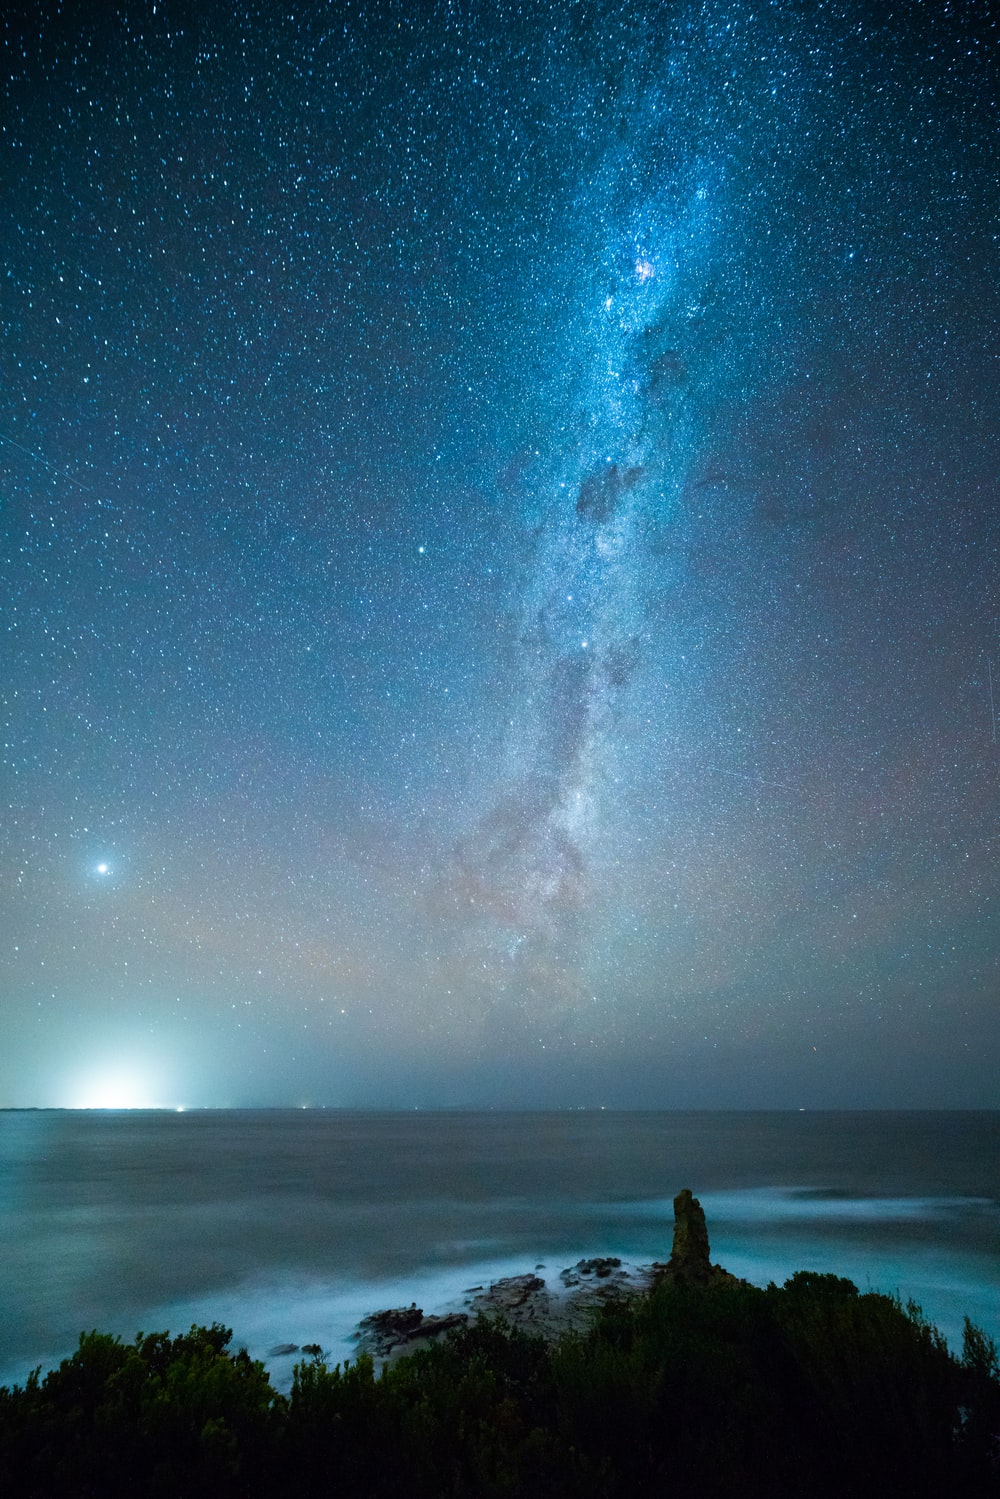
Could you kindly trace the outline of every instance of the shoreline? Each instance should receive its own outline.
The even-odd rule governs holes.
[[[517,1329],[553,1340],[565,1333],[583,1331],[606,1304],[646,1291],[655,1283],[657,1267],[629,1264],[616,1255],[581,1260],[556,1272],[548,1272],[546,1264],[536,1264],[535,1269],[464,1289],[459,1309],[427,1314],[417,1305],[376,1311],[363,1318],[354,1334],[358,1353],[366,1353],[383,1365],[433,1342],[457,1327],[469,1325],[481,1317],[500,1318]]]
[[[482,1318],[500,1320],[513,1328],[554,1342],[566,1334],[586,1332],[606,1306],[643,1295],[665,1280],[702,1287],[748,1284],[712,1261],[704,1211],[689,1189],[682,1189],[673,1200],[674,1216],[673,1240],[669,1260],[636,1265],[617,1256],[586,1257],[554,1273],[539,1274],[548,1267],[540,1262],[533,1270],[465,1288],[460,1307],[429,1313],[415,1303],[370,1312],[359,1321],[353,1337],[358,1355],[369,1355],[378,1369]],[[299,1352],[309,1356],[324,1356],[320,1344],[284,1344],[271,1350],[271,1356],[286,1356]]]
[[[542,1277],[560,1307],[566,1297],[560,1274],[586,1256],[619,1257],[639,1287],[641,1273],[664,1254],[670,1242],[670,1200],[662,1191],[652,1197],[555,1207],[534,1233],[529,1205],[510,1225],[504,1215],[467,1226],[453,1210],[437,1236],[405,1235],[404,1246],[428,1251],[422,1261],[401,1251],[391,1272],[342,1262],[335,1251],[326,1264],[273,1264],[170,1296],[131,1294],[87,1298],[68,1316],[24,1276],[9,1279],[0,1385],[22,1384],[36,1366],[46,1372],[72,1353],[81,1331],[100,1327],[129,1341],[139,1329],[181,1329],[219,1321],[234,1329],[236,1342],[265,1363],[277,1387],[287,1391],[302,1348],[319,1346],[331,1364],[356,1358],[360,1323],[378,1309],[407,1308],[414,1301],[431,1316],[469,1313],[473,1290],[533,1272]],[[848,1275],[863,1290],[879,1290],[917,1301],[957,1350],[965,1314],[1000,1341],[1000,1285],[995,1257],[998,1200],[977,1181],[946,1193],[841,1192],[780,1182],[701,1192],[718,1258],[736,1275],[758,1286],[781,1282],[800,1267]],[[395,1244],[397,1231],[410,1229],[410,1219],[403,1213],[386,1216],[383,1238]],[[458,1231],[480,1227],[481,1237]]]

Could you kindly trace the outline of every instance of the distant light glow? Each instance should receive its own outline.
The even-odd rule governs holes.
[[[100,875],[107,875],[110,871],[110,866],[105,862],[101,862],[96,867],[96,872]]]
[[[69,1107],[85,1109],[139,1109],[161,1107],[153,1081],[142,1068],[122,1065],[96,1072],[82,1079],[70,1093]]]

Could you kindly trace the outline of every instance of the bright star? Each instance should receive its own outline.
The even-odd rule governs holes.
[[[103,862],[96,865],[96,872],[101,875],[105,875],[109,873],[109,865]]]

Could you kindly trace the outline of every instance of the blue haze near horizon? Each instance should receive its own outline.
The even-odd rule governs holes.
[[[957,1347],[965,1314],[1000,1339],[1000,1113],[382,1113],[297,1110],[184,1113],[25,1112],[0,1114],[0,1382],[21,1381],[38,1362],[47,1367],[71,1351],[82,1328],[133,1333],[220,1320],[259,1358],[281,1343],[318,1343],[336,1360],[351,1356],[353,1328],[370,1311],[415,1300],[429,1312],[455,1308],[468,1286],[544,1265],[549,1278],[584,1255],[613,1254],[642,1265],[670,1254],[673,1193],[690,1185],[706,1207],[714,1261],[761,1285],[807,1267],[849,1276],[860,1286],[915,1299]],[[288,1385],[293,1356],[267,1359],[277,1384]]]

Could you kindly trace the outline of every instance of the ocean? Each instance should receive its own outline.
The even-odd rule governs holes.
[[[0,1384],[20,1383],[34,1366],[50,1367],[75,1347],[80,1330],[183,1332],[194,1322],[223,1321],[254,1357],[264,1358],[278,1387],[287,1388],[295,1358],[271,1351],[281,1345],[319,1344],[333,1362],[352,1356],[356,1323],[369,1311],[416,1301],[428,1314],[455,1308],[468,1287],[531,1269],[548,1278],[585,1256],[614,1255],[639,1265],[669,1256],[674,1193],[687,1185],[705,1207],[714,1261],[760,1285],[805,1268],[846,1274],[860,1286],[914,1299],[958,1348],[965,1314],[1000,1341],[1000,1113],[439,1112],[377,1113],[313,1109],[191,1112],[15,1111],[0,1114]]]

